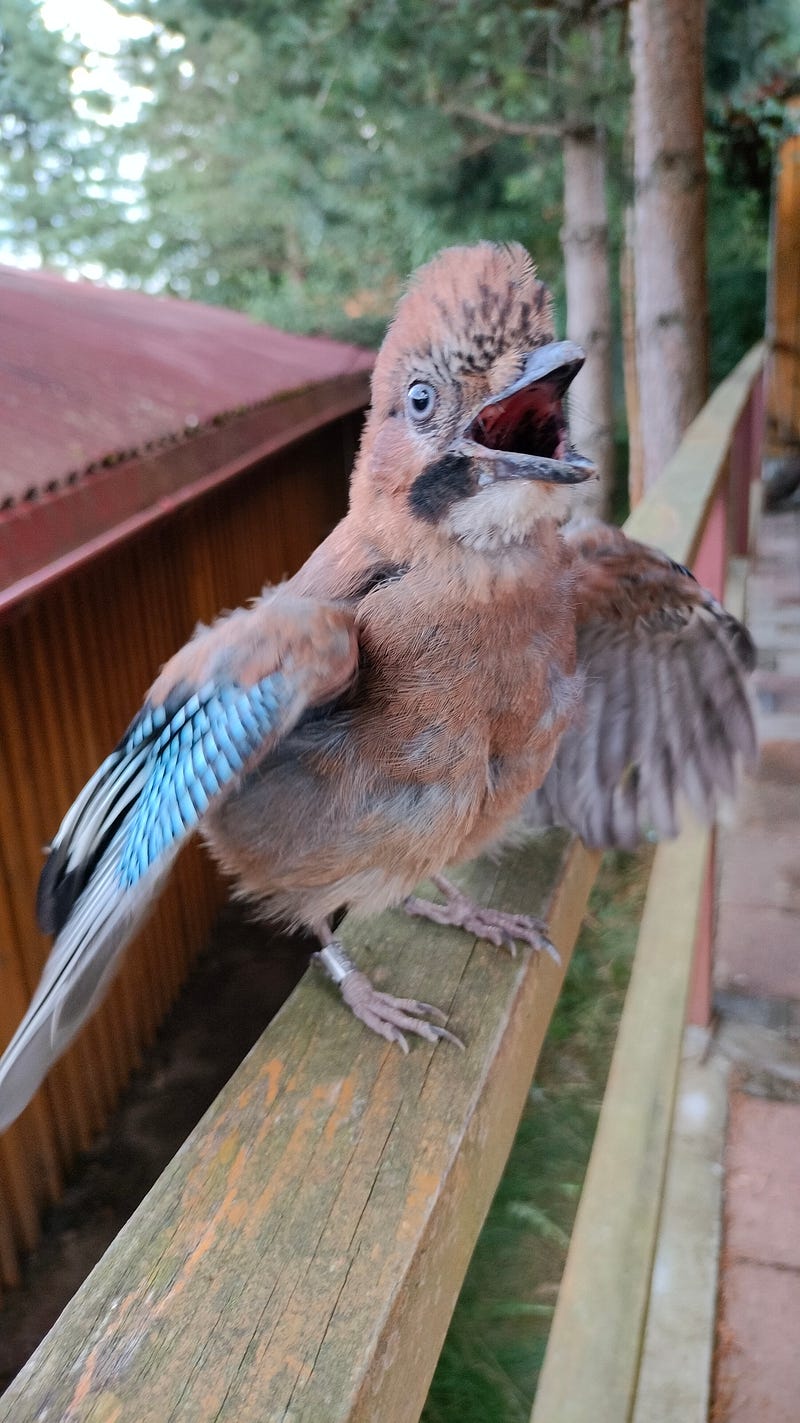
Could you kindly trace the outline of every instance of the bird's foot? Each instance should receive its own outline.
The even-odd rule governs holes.
[[[339,988],[345,1002],[357,1018],[372,1030],[391,1042],[396,1043],[406,1055],[410,1049],[405,1033],[413,1033],[431,1042],[446,1040],[463,1049],[464,1045],[460,1039],[443,1026],[447,1016],[435,1006],[414,999],[402,998],[377,990],[366,974],[356,969],[338,941],[330,940],[315,956]]]
[[[481,906],[442,876],[435,876],[433,882],[447,898],[444,904],[412,896],[403,901],[403,906],[408,913],[425,917],[438,924],[459,927],[500,947],[506,948],[512,956],[516,955],[518,941],[528,945],[537,951],[546,953],[559,965],[560,957],[548,934],[548,926],[544,921],[528,915],[515,914],[492,908]]]

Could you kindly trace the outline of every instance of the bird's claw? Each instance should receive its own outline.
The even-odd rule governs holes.
[[[459,893],[453,895],[445,905],[411,896],[403,905],[409,913],[426,917],[437,923],[459,927],[509,952],[512,957],[516,957],[519,941],[538,952],[546,952],[558,966],[561,962],[560,956],[548,935],[546,922],[531,916],[510,913],[481,906],[465,895]]]
[[[546,953],[559,966],[561,962],[560,955],[549,937],[546,923],[532,916],[519,915],[486,909],[476,906],[476,912],[469,916],[464,926],[468,931],[487,939],[498,947],[507,949],[512,958],[516,957],[519,941],[537,951]]]
[[[371,1029],[389,1041],[397,1044],[406,1055],[410,1047],[404,1032],[413,1033],[432,1043],[445,1039],[463,1050],[464,1044],[458,1037],[443,1026],[447,1016],[434,1006],[418,1000],[402,998],[377,990],[366,975],[356,969],[347,974],[340,985],[342,997],[356,1017]]]

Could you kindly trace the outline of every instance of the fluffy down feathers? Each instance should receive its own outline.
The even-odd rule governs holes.
[[[752,761],[756,743],[745,682],[753,651],[745,631],[679,567],[602,525],[560,530],[559,509],[588,468],[569,445],[561,397],[583,354],[554,340],[549,298],[523,248],[485,243],[440,254],[414,281],[377,359],[371,410],[354,472],[349,513],[290,582],[196,634],[164,668],[127,733],[68,811],[44,867],[38,903],[40,921],[57,937],[31,1006],[0,1062],[0,1129],[13,1119],[104,992],[126,944],[148,912],[184,839],[198,827],[215,855],[264,914],[311,927],[327,945],[330,919],[346,905],[366,911],[398,902],[422,879],[501,841],[526,805],[531,824],[567,824],[592,844],[633,844],[643,834],[674,834],[680,792],[706,817],[733,788],[739,763]]]

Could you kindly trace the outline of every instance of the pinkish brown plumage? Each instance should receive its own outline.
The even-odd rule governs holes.
[[[485,244],[443,252],[414,278],[375,363],[372,404],[354,472],[349,513],[291,581],[198,633],[162,670],[132,727],[64,818],[43,873],[38,909],[57,940],[29,1012],[0,1063],[0,1126],[12,1119],[98,1000],[121,951],[152,902],[183,840],[197,828],[238,887],[264,914],[316,932],[322,962],[359,1018],[405,1048],[405,1033],[449,1038],[437,1009],[376,992],[333,937],[340,911],[372,911],[394,904],[501,942],[548,947],[539,922],[482,909],[454,891],[441,870],[501,842],[515,822],[568,825],[591,843],[629,844],[648,832],[673,833],[679,791],[708,816],[719,792],[732,790],[738,761],[756,753],[744,679],[753,653],[746,633],[683,569],[604,525],[565,526],[571,485],[588,477],[587,463],[570,448],[560,399],[583,359],[576,346],[554,340],[549,299],[522,247]],[[439,886],[446,902],[434,905],[412,895],[426,876]]]

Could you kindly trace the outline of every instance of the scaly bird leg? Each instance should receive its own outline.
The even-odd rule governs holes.
[[[404,1033],[414,1033],[433,1043],[443,1038],[462,1048],[461,1040],[444,1027],[446,1015],[434,1006],[417,1000],[401,998],[376,990],[367,975],[357,969],[346,953],[341,943],[335,939],[327,925],[317,933],[323,944],[315,956],[339,989],[345,1002],[357,1018],[374,1031],[391,1042],[397,1043],[405,1054],[409,1053],[409,1045]]]
[[[529,945],[536,950],[545,952],[559,965],[561,957],[549,938],[545,922],[530,916],[513,914],[479,905],[444,876],[432,875],[431,881],[445,897],[445,904],[411,896],[402,902],[407,913],[427,918],[436,923],[459,927],[500,947],[505,947],[515,957],[518,940]]]

